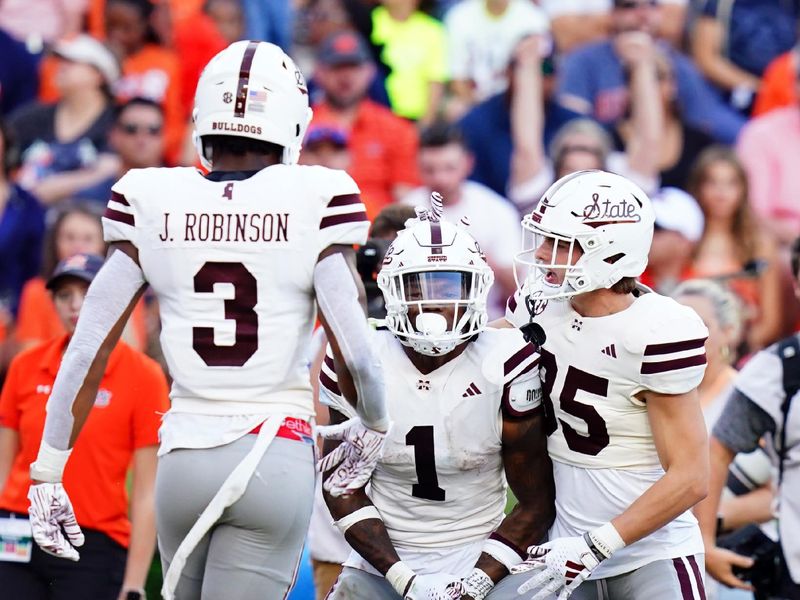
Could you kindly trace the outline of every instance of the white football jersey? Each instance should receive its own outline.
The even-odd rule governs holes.
[[[599,318],[585,318],[573,310],[569,301],[538,301],[533,304],[534,320],[543,327],[547,337],[541,352],[540,363],[549,452],[554,463],[557,515],[551,536],[579,535],[618,516],[663,475],[648,419],[646,403],[636,396],[647,389],[662,394],[684,394],[696,388],[702,379],[706,365],[705,342],[709,332],[695,311],[657,293],[642,293],[627,310]],[[617,553],[591,574],[593,579],[624,573],[654,560],[703,552],[702,541],[693,516],[688,512],[665,527]],[[518,327],[527,324],[531,317],[523,296],[519,291],[507,304],[507,320]]]
[[[501,454],[503,413],[518,416],[540,407],[541,393],[537,365],[539,356],[516,329],[493,330],[485,330],[457,357],[429,374],[421,374],[411,362],[399,341],[388,330],[381,330],[376,337],[377,351],[381,356],[385,379],[387,409],[393,424],[387,439],[383,456],[373,475],[368,493],[383,519],[390,537],[398,552],[461,546],[485,540],[502,520],[506,501],[506,484]],[[340,394],[329,351],[320,374],[320,400],[349,417],[356,412]]]
[[[161,343],[172,379],[172,411],[205,415],[282,414],[308,418],[314,414],[308,371],[307,349],[316,317],[313,272],[319,253],[332,244],[358,245],[366,240],[369,223],[355,183],[346,173],[320,167],[273,165],[243,179],[217,181],[220,174],[203,175],[194,168],[156,168],[131,170],[115,184],[103,220],[106,241],[128,240],[137,247],[143,274],[158,298],[162,323]]]

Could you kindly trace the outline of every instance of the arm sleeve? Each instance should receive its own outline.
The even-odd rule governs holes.
[[[737,376],[734,383],[736,389],[758,407],[770,416],[774,422],[781,423],[783,414],[781,408],[786,395],[783,387],[783,363],[777,352],[777,344],[759,352],[749,360]]]
[[[105,242],[129,241],[138,247],[136,224],[138,210],[137,209],[135,197],[136,181],[138,173],[134,171],[128,171],[112,188],[111,195],[102,218]]]
[[[775,422],[772,417],[738,389],[734,388],[728,399],[721,415],[715,424],[711,434],[734,453],[749,452],[759,447],[759,442],[763,435],[769,432],[774,433],[776,429]]]
[[[14,430],[19,430],[20,412],[17,400],[17,393],[19,382],[18,370],[19,360],[15,358],[10,365],[4,384],[0,393],[0,427],[3,427]]]
[[[139,356],[142,362],[141,374],[137,379],[138,395],[140,399],[137,403],[133,417],[133,445],[136,449],[147,446],[155,445],[159,443],[158,431],[161,424],[162,416],[169,408],[168,388],[166,378],[159,365],[143,356]]]
[[[640,382],[643,389],[663,394],[677,395],[687,393],[696,388],[702,380],[706,366],[705,342],[708,336],[708,331],[703,322],[695,312],[687,307],[680,306],[676,303],[670,307],[669,314],[655,320],[646,336],[640,368]]]
[[[366,208],[361,199],[359,188],[350,176],[343,171],[325,170],[328,176],[325,180],[325,184],[323,196],[325,200],[319,223],[319,252],[332,245],[347,245],[362,244],[366,242],[370,224],[366,212]]]

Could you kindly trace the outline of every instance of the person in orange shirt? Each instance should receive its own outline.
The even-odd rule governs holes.
[[[417,131],[411,123],[395,115],[388,109],[367,98],[367,92],[376,70],[365,41],[355,32],[341,32],[332,34],[322,42],[317,57],[318,63],[314,78],[324,93],[324,99],[313,106],[312,125],[331,125],[346,131],[349,136],[348,146],[352,159],[351,167],[348,171],[358,185],[370,219],[374,219],[383,207],[400,199],[419,184],[416,163],[418,140]]]
[[[757,117],[779,108],[796,105],[798,101],[798,72],[800,68],[800,44],[791,50],[775,58],[768,66],[763,75],[752,111],[752,117]]]
[[[111,354],[97,397],[64,476],[71,484],[73,508],[86,537],[79,562],[64,561],[23,543],[0,545],[0,576],[3,597],[30,600],[53,600],[65,598],[104,600],[135,598],[142,592],[155,547],[154,487],[157,459],[156,455],[161,414],[169,408],[166,378],[155,362],[120,341]],[[88,286],[104,262],[98,255],[78,254],[60,263],[47,285],[53,295],[56,309],[67,333],[23,352],[12,361],[0,400],[0,534],[27,521],[30,462],[35,459],[43,432],[47,402],[65,349],[74,331]],[[133,472],[130,520],[126,478],[131,465]]]
[[[106,32],[108,43],[121,59],[122,75],[114,87],[115,97],[119,103],[135,97],[144,97],[161,103],[164,113],[166,159],[169,164],[175,164],[181,152],[187,121],[186,111],[182,103],[183,93],[181,87],[182,72],[181,61],[175,52],[162,45],[152,25],[153,4],[148,0],[110,0],[106,3],[105,16]]]

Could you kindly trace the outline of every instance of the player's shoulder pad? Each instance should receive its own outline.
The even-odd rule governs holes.
[[[360,189],[351,176],[343,170],[333,169],[317,165],[313,166],[297,166],[301,171],[303,180],[311,183],[320,196],[326,200],[342,195],[355,194],[360,194]]]
[[[644,387],[660,393],[671,394],[685,393],[696,387],[702,379],[706,366],[705,342],[709,334],[706,326],[694,310],[660,294],[648,293],[637,299],[636,322],[630,326],[623,337],[623,344],[628,352],[641,357],[639,376]]]
[[[482,364],[483,375],[489,381],[499,386],[507,384],[512,381],[529,377],[538,377],[539,352],[532,345],[525,341],[520,330],[513,328],[505,328],[501,329],[487,328],[480,334],[478,342],[485,350],[486,354]]]
[[[133,206],[139,209],[147,205],[146,199],[151,195],[160,193],[168,182],[179,185],[181,180],[199,177],[197,170],[193,167],[152,167],[131,169],[124,174],[112,187],[112,199],[121,199]]]

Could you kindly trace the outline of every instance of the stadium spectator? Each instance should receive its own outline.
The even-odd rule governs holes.
[[[311,125],[306,135],[300,159],[300,164],[317,165],[332,169],[349,170],[351,163],[351,157],[348,148],[348,136],[345,131],[334,126],[324,125]]]
[[[777,57],[768,65],[763,75],[756,99],[751,113],[753,117],[761,116],[774,109],[795,105],[800,101],[797,88],[798,76],[800,69],[800,46],[796,46],[791,50]]]
[[[442,195],[444,204],[444,219],[456,223],[465,216],[468,220],[470,233],[481,246],[495,275],[495,282],[490,294],[489,316],[492,320],[502,315],[506,300],[516,288],[513,272],[513,258],[520,248],[519,225],[519,216],[513,205],[480,183],[467,180],[474,160],[465,143],[463,136],[456,126],[438,122],[421,133],[418,161],[420,175],[423,185],[405,196],[402,201],[411,206],[428,207],[431,192],[436,191]]]
[[[180,59],[176,53],[162,45],[153,27],[153,4],[148,0],[109,0],[106,4],[105,15],[106,31],[109,43],[122,59],[122,76],[114,87],[116,99],[121,102],[137,97],[148,98],[160,103],[164,110],[166,156],[170,164],[178,162],[184,138],[186,108],[180,103],[183,97]]]
[[[738,453],[752,451],[760,445],[765,434],[770,441],[772,465],[777,474],[776,505],[779,534],[777,543],[763,535],[760,545],[774,548],[777,560],[767,553],[761,566],[766,568],[770,577],[771,590],[759,590],[763,597],[778,598],[800,598],[800,538],[796,535],[800,513],[798,488],[800,473],[797,453],[800,448],[800,405],[798,401],[798,361],[800,342],[796,334],[760,352],[747,363],[734,381],[734,388],[720,417],[716,423],[710,440],[711,462],[709,494],[696,508],[705,543],[706,573],[723,583],[738,588],[749,588],[741,579],[742,571],[754,566],[754,559],[718,547],[715,538],[720,497],[725,484],[729,465]],[[793,243],[791,263],[796,295],[800,300],[800,238]],[[741,569],[734,574],[733,567]]]
[[[5,30],[12,34],[15,38],[33,47],[41,48],[43,42],[49,43],[78,34],[82,29],[82,25],[85,13],[87,9],[88,0],[3,0],[0,4],[0,22]]]
[[[747,114],[759,87],[762,74],[773,59],[792,48],[796,40],[797,19],[800,14],[800,7],[792,0],[703,0],[700,4],[700,14],[693,25],[691,51],[695,61],[701,72],[725,93],[734,107]]]
[[[0,27],[0,55],[3,59],[0,63],[0,118],[11,113],[15,110],[32,101],[36,98],[38,86],[38,62],[35,56],[28,51],[24,44],[14,38]]]
[[[32,191],[45,205],[51,205],[80,194],[81,190],[92,186],[114,174],[118,167],[118,160],[107,150],[107,135],[113,121],[113,108],[110,90],[119,76],[118,64],[112,53],[91,36],[81,35],[55,45],[54,52],[59,61],[53,82],[61,98],[54,104],[35,103],[23,108],[12,116],[10,124],[17,136],[22,153],[22,165],[19,175],[19,184]]]
[[[76,447],[64,476],[71,485],[73,507],[85,536],[80,562],[72,562],[48,555],[37,547],[32,549],[29,562],[0,562],[0,579],[3,583],[3,595],[30,600],[65,598],[90,598],[98,600],[125,598],[128,591],[142,592],[155,547],[154,489],[160,416],[169,406],[166,378],[155,362],[121,342],[113,350],[80,442]],[[61,262],[48,282],[59,317],[67,333],[35,347],[20,355],[12,362],[0,399],[0,517],[28,520],[29,463],[35,459],[44,426],[47,400],[66,346],[75,327],[88,286],[104,261],[98,256],[80,254]],[[133,466],[130,506],[126,487],[128,469]]]
[[[448,12],[444,21],[448,44],[449,74],[457,108],[450,101],[448,109],[448,118],[459,117],[475,104],[504,91],[508,85],[508,66],[514,49],[521,39],[531,34],[542,35],[548,31],[548,22],[542,10],[528,0],[463,0]]]
[[[373,44],[382,48],[381,60],[389,69],[386,86],[393,111],[399,116],[420,122],[423,126],[432,123],[439,111],[447,78],[446,37],[443,24],[419,9],[420,0],[381,0],[381,4],[372,10],[372,27],[370,39]]]
[[[747,172],[750,186],[750,197],[754,211],[762,218],[783,246],[787,247],[800,231],[800,178],[798,174],[796,157],[800,155],[800,105],[796,103],[784,108],[776,109],[750,121],[744,128],[736,147],[737,152]]]
[[[384,206],[399,199],[417,184],[418,179],[415,161],[418,141],[414,126],[395,115],[388,109],[367,98],[367,91],[376,70],[363,38],[352,32],[341,32],[329,36],[319,48],[315,78],[324,95],[323,100],[314,105],[312,125],[332,125],[347,132],[352,162],[349,172],[359,186],[369,217],[373,218]]]
[[[507,68],[509,84],[508,89],[487,99],[474,107],[458,122],[476,163],[469,178],[488,187],[502,196],[507,195],[512,159],[512,108],[519,102],[526,103],[523,118],[538,122],[543,118],[543,132],[537,133],[542,125],[521,134],[527,136],[543,135],[543,142],[545,147],[549,144],[560,127],[576,115],[564,109],[552,100],[555,86],[554,60],[552,55],[543,56],[545,43],[540,36],[527,36],[514,49],[512,58]],[[543,97],[543,108],[540,109],[541,102],[530,100]]]
[[[646,42],[647,37],[641,37],[644,47],[637,44],[621,45],[620,50],[626,65],[635,65],[647,51],[654,52],[653,57],[657,78],[648,77],[643,80],[632,77],[633,66],[626,66],[626,76],[630,99],[630,106],[624,117],[617,123],[613,131],[616,150],[632,152],[632,144],[639,137],[635,130],[642,123],[633,114],[638,110],[646,110],[648,114],[642,118],[655,119],[650,109],[654,103],[661,103],[662,109],[661,132],[658,136],[658,143],[653,146],[652,156],[655,161],[653,175],[659,177],[660,187],[674,187],[685,189],[691,168],[700,153],[714,141],[709,135],[686,122],[677,100],[677,90],[673,66],[665,54]],[[637,90],[635,85],[644,86],[642,90]]]
[[[291,51],[292,45],[293,22],[294,16],[293,3],[287,0],[283,1],[242,0],[245,17],[245,27],[247,39],[268,41],[279,46],[287,53]]]
[[[560,85],[557,100],[566,108],[593,117],[605,125],[613,125],[624,116],[629,100],[625,84],[624,55],[631,45],[635,45],[643,33],[653,35],[657,30],[658,8],[651,0],[615,0],[612,16],[612,36],[610,40],[591,43],[570,52],[560,68]],[[689,58],[664,44],[664,49],[672,64],[677,86],[677,100],[688,124],[706,132],[722,143],[733,143],[745,119],[723,102],[716,92],[702,77]]]
[[[747,175],[733,151],[723,147],[710,147],[701,154],[692,171],[689,182],[689,191],[696,199],[704,214],[705,224],[703,235],[698,242],[687,277],[712,277],[726,279],[745,304],[747,329],[745,342],[747,351],[756,351],[775,341],[782,332],[782,297],[781,272],[775,240],[766,233],[754,216],[749,201]]]
[[[228,44],[244,39],[245,29],[245,24],[244,11],[241,0],[208,0],[205,5],[204,10],[213,20],[219,32]]]
[[[0,121],[0,321],[7,323],[16,316],[22,288],[26,281],[36,275],[40,265],[42,240],[44,235],[44,211],[36,198],[14,183],[10,177],[18,152],[8,128]]]
[[[559,53],[568,52],[584,44],[607,38],[611,30],[610,13],[613,7],[612,0],[541,0],[540,4],[551,20],[551,27]],[[658,36],[668,41],[676,48],[681,48],[687,10],[688,0],[650,0],[650,4],[658,6]]]

